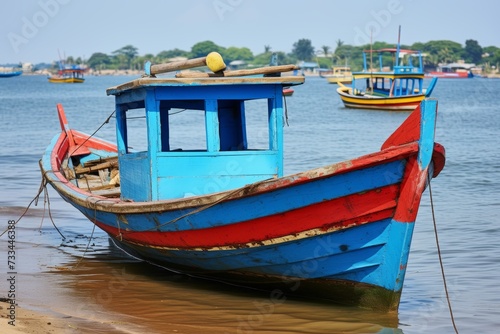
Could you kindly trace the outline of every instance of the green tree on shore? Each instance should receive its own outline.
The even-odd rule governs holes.
[[[131,67],[132,59],[138,55],[138,49],[135,47],[131,45],[126,45],[128,46],[125,46],[120,49],[113,51],[112,54],[120,61],[118,61],[120,65],[120,69],[130,69]],[[124,63],[126,64],[124,68]]]
[[[92,54],[90,58],[88,59],[87,63],[90,68],[97,69],[103,69],[107,67],[111,62],[111,61],[110,57],[106,54],[99,52],[95,52],[97,53]]]
[[[194,58],[203,57],[207,55],[208,53],[213,52],[217,52],[222,53],[225,48],[222,47],[218,45],[211,41],[202,41],[204,42],[199,42],[192,46],[191,51],[191,57]]]
[[[312,45],[311,41],[308,39],[300,39],[300,40],[293,44],[292,54],[299,60],[309,61],[313,60],[314,54],[315,56],[314,48]]]
[[[480,46],[479,45],[477,41],[469,39],[470,40],[466,40],[465,45],[464,54],[464,58],[466,62],[476,63],[480,63],[482,59],[483,51],[482,47]]]

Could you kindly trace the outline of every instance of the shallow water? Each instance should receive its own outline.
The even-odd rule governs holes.
[[[48,214],[48,203],[42,196],[16,227],[16,292],[18,305],[80,320],[79,332],[126,333],[394,333],[453,333],[436,247],[429,191],[425,192],[417,221],[399,312],[391,315],[300,300],[273,300],[268,294],[175,274],[128,257],[115,248],[104,234],[49,189],[50,213],[63,238],[54,227]],[[436,137],[446,148],[447,162],[444,170],[432,183],[432,198],[449,293],[457,326],[461,333],[495,333],[500,323],[498,316],[500,300],[496,274],[500,263],[500,228],[497,224],[500,211],[500,143],[498,137],[500,118],[497,93],[500,89],[500,80],[475,78],[470,80],[440,80],[433,94],[440,101]],[[114,98],[105,96],[105,89],[131,79],[127,77],[89,77],[83,85],[50,85],[43,76],[22,76],[0,81],[0,230],[4,230],[10,220],[19,218],[38,192],[41,179],[38,162],[45,148],[59,129],[55,106],[59,102],[64,104],[71,127],[92,134],[114,110]],[[291,173],[351,158],[377,150],[385,139],[406,117],[407,113],[352,110],[343,108],[333,86],[319,78],[306,78],[306,84],[295,88],[294,96],[287,98],[289,128],[285,129],[285,173]],[[0,297],[6,297],[8,240],[4,234],[0,239]],[[98,136],[114,141],[113,120],[99,131]]]

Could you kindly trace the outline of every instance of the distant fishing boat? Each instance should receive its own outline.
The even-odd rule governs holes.
[[[471,64],[451,63],[453,64],[440,65],[437,70],[438,71],[433,71],[425,74],[427,77],[448,78],[461,78],[459,79],[473,78],[474,76],[472,72],[472,68],[474,68],[476,64]]]
[[[84,76],[84,72],[87,70],[77,65],[66,65],[61,67],[57,74],[48,77],[48,81],[52,83],[82,83],[85,81]]]
[[[425,98],[430,97],[438,78],[433,78],[426,89],[423,85],[424,75],[422,55],[420,51],[400,49],[399,37],[397,48],[387,48],[376,50],[363,50],[363,71],[353,73],[352,85],[348,87],[340,83],[337,92],[346,107],[351,108],[389,110],[414,110]],[[378,69],[373,69],[373,54],[377,54]]]
[[[181,273],[269,290],[281,296],[290,294],[387,311],[398,310],[408,259],[413,229],[422,194],[428,182],[439,174],[445,163],[444,147],[434,142],[437,100],[423,100],[402,124],[383,143],[380,150],[351,160],[319,167],[288,176],[284,176],[284,109],[283,88],[303,84],[304,76],[279,76],[294,69],[294,65],[272,66],[249,70],[224,71],[223,61],[211,53],[206,57],[176,63],[153,65],[146,63],[144,77],[107,89],[107,94],[115,97],[116,113],[116,143],[111,143],[69,128],[62,104],[57,106],[61,129],[48,146],[40,162],[43,177],[63,198],[109,235],[112,241],[125,252]],[[175,124],[172,119],[178,110],[201,120],[205,140],[193,149],[174,146]],[[145,116],[147,145],[144,150],[135,151],[130,148],[129,137],[134,128],[129,126],[129,120],[137,117],[137,110]],[[247,132],[247,115],[261,118],[266,125],[254,135],[267,140],[262,147],[251,143],[256,139]],[[155,76],[160,73],[196,67],[206,63],[214,73],[178,73],[175,78]]]
[[[352,75],[351,68],[348,66],[332,66],[332,69],[331,74],[322,74],[320,71],[320,76],[324,78],[329,82],[327,83],[336,84],[340,83],[343,84],[351,84],[352,80]]]
[[[21,69],[11,68],[0,68],[0,78],[5,78],[18,76],[22,75],[23,71]]]

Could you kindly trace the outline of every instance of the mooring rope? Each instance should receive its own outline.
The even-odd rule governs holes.
[[[89,240],[83,254],[79,259],[78,261],[74,266],[75,270],[78,267],[85,257],[86,254],[90,246],[90,241],[91,243],[94,234],[95,228],[95,226],[97,225],[93,224],[93,228],[91,233],[91,237],[90,235]]]
[[[66,239],[65,237],[57,227],[52,217],[50,206],[50,202],[47,189],[46,187],[47,183],[46,179],[43,176],[38,192],[35,196],[30,202],[21,215],[14,223],[16,226],[19,222],[26,214],[33,203],[37,206],[41,193],[44,192],[44,206],[43,210],[44,214],[42,218],[42,223],[45,216],[45,209],[47,204],[48,213],[52,223],[55,228],[62,238]],[[0,237],[4,235],[8,230],[7,229],[0,233]],[[43,225],[40,225],[40,229],[41,227]]]
[[[454,329],[457,334],[459,333],[455,322],[448,291],[444,269],[439,242],[435,215],[433,201],[431,186],[431,183],[428,176],[427,181],[428,189],[429,189],[431,209],[433,221],[435,238],[436,241],[437,251],[439,259],[445,292],[449,310],[451,319]]]
[[[45,206],[47,203],[48,214],[51,221],[54,227],[64,240],[66,239],[66,238],[57,227],[53,219],[50,207],[50,203],[49,194],[46,185],[47,184],[45,178],[44,181],[44,209],[45,211]]]

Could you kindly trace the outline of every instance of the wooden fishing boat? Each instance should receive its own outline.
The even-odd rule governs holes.
[[[48,77],[48,81],[52,83],[82,83],[85,81],[84,77],[84,73],[86,69],[76,65],[72,65],[70,66],[66,66],[60,69],[57,74]]]
[[[387,48],[376,50],[363,50],[363,59],[364,63],[362,71],[353,73],[352,85],[348,87],[340,83],[337,92],[345,106],[349,108],[388,110],[414,110],[425,98],[430,97],[438,78],[433,78],[426,89],[424,86],[424,74],[422,55],[420,51],[400,49],[399,38],[397,48]],[[373,54],[377,54],[378,69],[373,69]]]
[[[181,273],[270,291],[277,299],[287,295],[295,295],[386,311],[398,310],[414,226],[422,193],[431,179],[439,174],[445,163],[444,147],[434,142],[437,100],[424,100],[381,146],[381,150],[353,159],[285,176],[283,163],[284,113],[283,88],[303,84],[303,76],[271,76],[249,77],[239,75],[291,71],[286,65],[259,69],[196,74],[180,72],[174,78],[154,76],[167,68],[146,63],[145,76],[107,90],[107,94],[115,96],[117,143],[111,143],[69,128],[62,105],[57,106],[62,131],[56,135],[48,146],[40,162],[43,177],[63,198],[109,235],[111,240],[127,253]],[[199,119],[205,131],[204,142],[194,148],[180,148],[174,145],[174,115],[178,109]],[[133,151],[130,147],[133,127],[128,126],[138,111],[145,116],[147,143],[144,150]],[[265,132],[265,145],[258,146],[247,129],[247,116],[260,116],[265,123],[258,136]],[[187,64],[170,64],[169,70],[185,69]]]
[[[336,84],[351,84],[352,82],[352,72],[350,67],[348,66],[332,66],[332,69],[331,74],[323,75],[322,75],[320,71],[320,76],[324,77],[329,82],[327,83]]]

